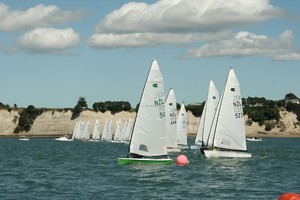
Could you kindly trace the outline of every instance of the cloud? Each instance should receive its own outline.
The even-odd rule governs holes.
[[[27,32],[20,37],[19,42],[20,47],[24,50],[29,53],[55,53],[60,52],[68,48],[74,47],[76,45],[80,42],[80,38],[78,33],[77,33],[71,28],[64,29],[44,28],[37,28],[33,30],[28,32]]]
[[[108,34],[95,34],[88,39],[87,42],[91,47],[98,48],[111,48],[134,47],[141,47],[158,45],[165,44],[178,44],[195,42],[200,41],[213,41],[211,40],[230,38],[230,31],[222,31],[214,34],[208,33],[189,33],[185,34],[171,33],[142,33],[120,34],[116,34],[112,33]]]
[[[40,4],[23,11],[24,10],[12,10],[6,5],[0,2],[0,32],[6,32],[15,31],[28,30],[33,28],[42,27],[46,27],[54,25],[66,23],[70,21],[74,21],[82,19],[85,14],[81,11],[70,11],[66,10],[64,11],[54,5],[46,6]]]
[[[109,32],[118,33],[149,32],[168,32],[215,31],[230,27],[244,26],[250,24],[282,16],[283,12],[278,8],[276,8],[269,4],[268,0],[254,0],[250,1],[238,0],[228,0],[224,1],[214,0],[203,0],[200,4],[199,0],[160,0],[153,4],[137,3],[132,2],[126,4],[119,9],[114,11],[106,16],[101,23],[96,26],[96,33],[105,33]]]
[[[228,28],[242,27],[271,19],[282,17],[284,11],[269,4],[268,0],[254,0],[250,1],[238,0],[229,0],[225,1],[213,0],[203,0],[200,4],[198,0],[161,0],[151,4],[131,2],[124,5],[121,8],[110,13],[95,27],[95,34],[89,38],[88,43],[91,47],[97,48],[130,47],[165,44],[182,43],[186,43],[198,41],[209,41],[217,38],[222,39],[228,36]]]
[[[258,55],[270,57],[275,60],[300,60],[300,51],[293,46],[293,41],[294,39],[292,31],[287,30],[281,34],[278,38],[271,37],[263,35],[258,35],[248,32],[240,32],[235,35],[229,40],[222,40],[215,42],[209,43],[204,45],[198,49],[192,49],[185,53],[182,57],[185,58],[218,57],[225,56],[235,57],[254,56]]]

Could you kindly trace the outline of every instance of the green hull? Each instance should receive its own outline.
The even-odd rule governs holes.
[[[142,158],[118,158],[118,162],[120,165],[131,164],[172,164],[175,162],[171,159],[158,159]]]

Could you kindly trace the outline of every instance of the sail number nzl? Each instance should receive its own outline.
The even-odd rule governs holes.
[[[237,96],[235,96],[233,101],[233,105],[235,116],[236,119],[244,117],[243,116],[243,109],[242,105],[241,98],[238,94]]]

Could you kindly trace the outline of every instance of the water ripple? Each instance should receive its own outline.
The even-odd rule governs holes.
[[[117,164],[117,158],[125,156],[128,146],[121,144],[75,142],[68,143],[60,142],[51,139],[32,139],[26,143],[15,139],[0,139],[0,199],[125,199],[256,199],[277,199],[283,192],[300,192],[299,180],[300,156],[300,139],[265,139],[261,142],[249,142],[248,147],[253,156],[249,159],[207,159],[198,151],[191,151],[187,150],[181,153],[186,154],[191,163],[184,167],[174,165],[135,165],[121,166]],[[170,156],[175,159],[178,154],[174,153]]]

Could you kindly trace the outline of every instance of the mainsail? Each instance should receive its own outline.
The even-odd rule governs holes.
[[[197,132],[196,138],[195,140],[195,144],[203,146],[205,146],[207,145],[209,133],[211,128],[213,119],[217,106],[219,99],[219,95],[217,90],[212,80],[209,84],[207,99],[206,100],[202,114]]]
[[[144,88],[140,102],[139,108],[134,125],[129,149],[129,153],[133,154],[137,154],[143,156],[154,156],[167,155],[166,136],[165,108],[164,82],[157,61],[153,59],[150,69]]]
[[[177,148],[177,110],[176,99],[175,94],[173,89],[170,89],[170,90],[167,97],[165,105],[166,121],[166,127],[167,143],[167,147]]]
[[[242,104],[242,100],[239,83],[233,69],[230,69],[226,82],[225,86],[221,95],[213,122],[211,132],[212,137],[211,140],[214,148],[215,147],[232,150],[239,150],[243,151],[247,150],[246,143],[244,121],[243,108]]]

